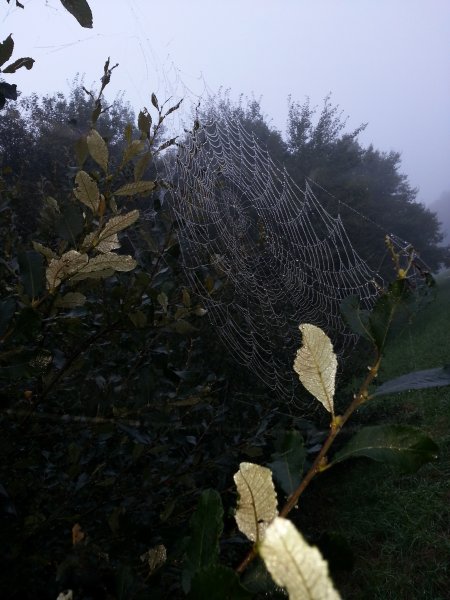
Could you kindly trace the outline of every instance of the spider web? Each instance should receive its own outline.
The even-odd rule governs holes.
[[[171,205],[180,226],[180,242],[183,266],[190,283],[208,312],[210,320],[235,359],[252,370],[273,391],[283,397],[293,398],[298,381],[292,369],[293,359],[301,341],[298,327],[300,323],[311,323],[320,327],[329,335],[338,353],[343,355],[354,345],[356,338],[346,327],[339,309],[342,300],[351,295],[358,295],[362,307],[371,308],[383,282],[358,254],[349,239],[340,215],[332,216],[319,202],[310,183],[306,180],[304,189],[299,188],[284,169],[278,167],[255,137],[246,130],[241,120],[212,114],[209,120],[187,135],[172,166],[173,197]]]

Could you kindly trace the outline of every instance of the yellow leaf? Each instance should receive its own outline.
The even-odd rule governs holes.
[[[116,234],[120,231],[132,225],[139,217],[139,210],[134,210],[129,212],[112,218],[107,222],[102,230],[99,235],[100,240],[104,240],[110,236]]]
[[[293,367],[305,388],[325,407],[327,411],[334,415],[334,403],[335,381],[337,366],[337,360],[333,350],[331,341],[325,333],[318,327],[311,324],[301,324],[300,328],[303,343],[302,347],[298,350]]]
[[[120,255],[113,252],[106,252],[108,253],[101,254],[89,260],[89,261],[77,275],[77,279],[81,279],[84,274],[111,269],[115,271],[129,271],[135,268],[137,262],[130,255]]]
[[[136,181],[138,182],[129,183],[124,185],[114,192],[115,195],[120,196],[130,196],[138,194],[146,194],[150,192],[154,189],[156,185],[154,181]]]
[[[278,517],[268,526],[264,539],[258,548],[267,568],[276,584],[287,589],[290,600],[340,600],[340,596],[334,587],[329,575],[327,562],[323,558],[317,548],[308,545],[291,521]]]
[[[240,464],[240,469],[234,476],[234,478],[239,496],[235,517],[239,530],[247,536],[250,540],[258,542],[264,537],[265,530],[269,524],[278,514],[277,507],[277,499],[272,478],[272,473],[270,469],[251,463],[244,462]]]
[[[74,191],[75,197],[89,208],[95,214],[97,214],[100,200],[100,196],[97,184],[85,171],[79,171],[76,176],[75,181],[76,187]]]
[[[108,169],[108,149],[106,143],[102,137],[95,129],[91,129],[90,133],[87,136],[87,145],[91,156],[104,171],[106,173]]]

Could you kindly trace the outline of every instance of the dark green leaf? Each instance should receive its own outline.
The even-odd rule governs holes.
[[[253,596],[243,588],[240,584],[238,575],[230,568],[222,565],[210,565],[210,566],[197,572],[192,581],[192,588],[187,598],[193,600],[250,600]]]
[[[29,57],[23,57],[18,59],[3,69],[3,73],[9,73],[11,74],[16,72],[20,68],[25,67],[28,71],[32,68],[35,61]]]
[[[286,594],[283,589],[277,586],[268,572],[262,560],[258,556],[256,559],[244,573],[241,579],[242,584],[247,590],[253,594],[265,594],[266,596],[274,599],[279,598],[286,598]]]
[[[369,321],[369,328],[370,334],[377,347],[380,352],[383,350],[396,308],[408,297],[408,283],[406,279],[401,279],[394,282],[390,285],[388,291],[380,296],[370,314]]]
[[[82,233],[84,224],[83,218],[80,209],[75,204],[68,204],[61,213],[56,228],[58,235],[63,239],[75,244],[77,237]]]
[[[131,593],[133,589],[134,585],[134,579],[132,571],[129,566],[121,565],[117,570],[115,577],[116,589],[116,596],[118,600],[126,600],[131,597]]]
[[[44,289],[45,272],[43,256],[39,253],[34,251],[26,251],[18,253],[18,258],[21,279],[26,293],[32,300],[38,298]]]
[[[14,42],[11,33],[0,45],[0,66],[10,59],[14,49]]]
[[[297,488],[302,478],[303,468],[306,452],[303,443],[303,439],[299,432],[295,430],[281,432],[276,444],[277,451],[272,454],[272,461],[267,465],[272,471],[276,480],[280,485],[284,492],[289,495]]]
[[[149,135],[150,129],[152,122],[151,117],[147,111],[145,108],[144,111],[140,111],[138,118],[138,129],[148,137]]]
[[[425,463],[437,458],[439,448],[429,437],[419,430],[410,427],[399,425],[382,425],[364,428],[355,435],[343,449],[336,453],[333,459],[333,464],[340,462],[349,458],[360,457],[365,457],[394,466],[405,472],[414,472]]]
[[[92,28],[93,24],[93,18],[91,10],[86,0],[60,0],[65,9],[73,15],[82,27],[87,28]]]
[[[442,367],[418,371],[407,374],[391,380],[380,385],[371,396],[372,397],[396,393],[409,390],[423,389],[450,385],[450,365]]]
[[[220,496],[215,490],[209,489],[202,492],[198,506],[190,521],[190,536],[186,551],[186,557],[185,568],[183,574],[183,588],[187,593],[190,588],[192,577],[200,570],[214,564],[217,560],[219,553],[219,538],[223,529],[223,508]]]
[[[366,310],[361,309],[359,297],[354,295],[348,297],[343,300],[340,306],[341,312],[351,331],[368,339],[372,339],[368,326],[369,312]]]

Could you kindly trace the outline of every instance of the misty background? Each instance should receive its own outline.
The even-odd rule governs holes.
[[[108,91],[109,96],[122,92],[135,111],[149,104],[150,94],[188,98],[194,103],[204,94],[227,88],[234,99],[242,95],[259,100],[263,111],[277,128],[283,131],[286,124],[289,97],[302,103],[308,96],[312,106],[321,106],[325,96],[331,92],[333,104],[338,104],[348,119],[349,130],[368,123],[360,138],[360,142],[387,152],[394,150],[401,153],[403,170],[413,187],[418,188],[417,200],[436,211],[449,230],[449,221],[450,91],[450,4],[445,0],[405,0],[373,2],[369,0],[321,0],[314,2],[302,0],[236,0],[212,3],[206,0],[174,1],[167,5],[139,0],[105,2],[94,0],[90,3],[94,17],[94,29],[85,31],[57,0],[38,1],[27,0],[24,10],[4,2],[1,25],[3,38],[14,31],[15,55],[31,56],[37,60],[31,71],[19,70],[13,79],[23,94],[66,92],[76,73],[80,72],[87,86],[99,79],[105,59],[110,55],[112,64],[119,63]]]

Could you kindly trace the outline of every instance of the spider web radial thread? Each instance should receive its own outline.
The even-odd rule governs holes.
[[[298,380],[291,367],[300,342],[299,323],[311,323],[322,328],[330,337],[338,354],[345,354],[357,339],[347,328],[340,313],[340,304],[345,297],[356,295],[365,309],[372,306],[382,282],[358,254],[352,245],[340,216],[332,216],[320,205],[308,181],[302,191],[285,170],[278,167],[263,147],[238,119],[230,119],[220,115],[187,136],[179,150],[172,175],[173,190],[172,207],[180,227],[180,242],[184,271],[223,341],[237,361],[251,369],[268,387],[283,398],[294,398]]]

